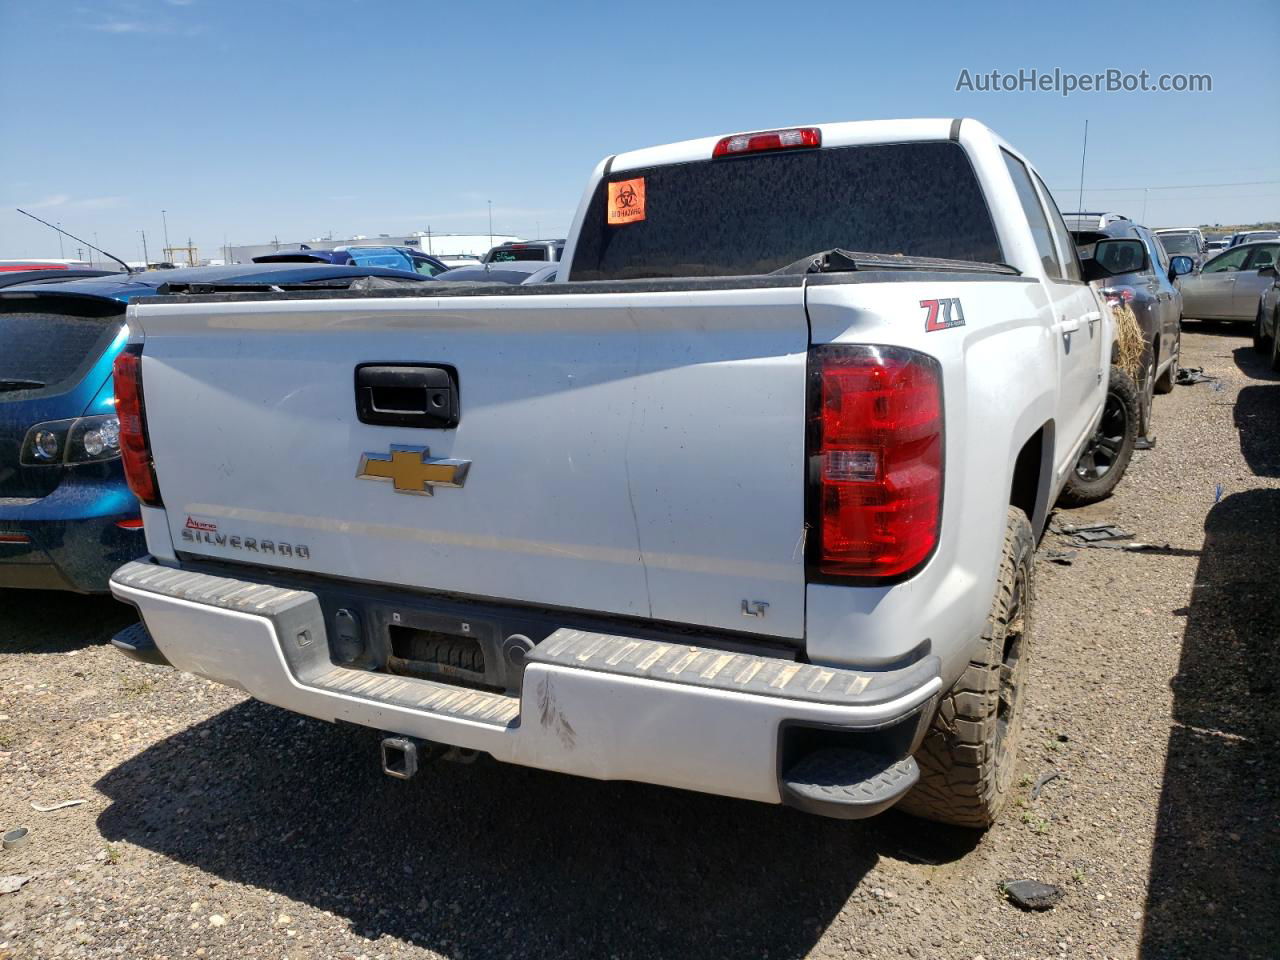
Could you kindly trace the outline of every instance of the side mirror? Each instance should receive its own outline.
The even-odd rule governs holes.
[[[1273,279],[1276,279],[1278,275],[1276,266],[1273,264],[1261,268],[1257,271],[1260,276],[1269,277]]]
[[[1174,278],[1192,273],[1195,268],[1194,260],[1191,257],[1183,255],[1179,255],[1171,258],[1170,267],[1170,280],[1172,281]]]

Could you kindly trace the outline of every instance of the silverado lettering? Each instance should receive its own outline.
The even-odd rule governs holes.
[[[218,533],[212,533],[205,529],[195,530],[184,527],[180,532],[181,539],[189,543],[201,543],[221,547],[226,547],[264,553],[273,553],[285,557],[295,556],[301,559],[310,559],[310,550],[308,546],[280,541],[262,540]]]

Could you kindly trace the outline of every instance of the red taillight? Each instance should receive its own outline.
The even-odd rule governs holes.
[[[813,148],[821,146],[821,133],[818,128],[808,127],[746,133],[723,138],[717,143],[713,151],[713,158],[757,152],[796,148]]]
[[[1117,307],[1130,303],[1136,297],[1136,292],[1133,287],[1122,285],[1116,285],[1105,288],[1101,291],[1109,305]]]
[[[137,517],[132,517],[117,521],[115,526],[121,529],[128,530],[140,530],[144,526],[142,518],[139,516]]]
[[[828,345],[811,350],[810,477],[816,540],[811,549],[811,565],[821,576],[888,579],[908,576],[928,559],[938,542],[943,484],[943,408],[940,366],[934,359],[911,350],[887,346]]]
[[[116,357],[113,372],[117,415],[120,427],[120,441],[123,464],[128,484],[135,496],[143,503],[150,506],[162,506],[152,459],[146,425],[141,378],[141,347],[128,347]]]

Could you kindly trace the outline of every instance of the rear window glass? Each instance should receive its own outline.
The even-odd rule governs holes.
[[[487,262],[544,261],[548,259],[548,250],[544,247],[514,247],[512,248],[495,248],[487,258]]]
[[[89,301],[69,306],[64,298],[51,298],[55,302],[35,304],[29,299],[0,299],[0,397],[11,396],[17,391],[5,386],[4,381],[32,381],[31,390],[69,389],[83,376],[118,334],[123,325],[124,303]]]
[[[590,280],[763,274],[828,249],[997,262],[1003,259],[992,220],[969,159],[960,146],[948,141],[796,150],[629,170],[612,175],[616,196],[625,193],[634,211],[637,197],[642,215],[610,225],[607,181],[600,182],[582,224],[570,275],[571,280]]]
[[[367,267],[379,267],[409,271],[414,269],[409,255],[393,248],[386,248],[370,247],[372,248],[350,249],[346,251],[355,265]]]
[[[1194,255],[1200,253],[1198,241],[1195,236],[1189,233],[1174,234],[1162,233],[1156,235],[1165,250],[1171,254],[1180,255]]]

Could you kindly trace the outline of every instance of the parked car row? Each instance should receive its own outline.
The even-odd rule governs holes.
[[[451,267],[438,259],[407,247],[369,245],[365,246],[340,246],[333,249],[314,249],[302,244],[298,250],[277,252],[252,258],[254,263],[322,263],[378,267],[413,272],[432,277],[448,271]]]
[[[1073,229],[1072,234],[1086,267],[1086,278],[1096,282],[1110,306],[1128,306],[1137,318],[1144,342],[1136,379],[1138,433],[1145,436],[1151,433],[1153,395],[1172,390],[1180,349],[1180,323],[1184,307],[1178,279],[1193,270],[1194,261],[1187,255],[1170,256],[1157,236],[1146,227],[1118,215],[1112,215],[1104,220],[1100,218],[1095,229]],[[1083,221],[1079,215],[1070,215],[1078,223]]]
[[[1232,234],[1227,241],[1228,248],[1243,244],[1252,243],[1263,241],[1280,240],[1280,231],[1272,230],[1261,230],[1259,231],[1245,231]]]
[[[541,267],[559,262],[566,241],[560,240],[506,242],[494,246],[479,258],[454,256],[431,256],[411,247],[388,245],[344,245],[329,249],[314,248],[304,244],[293,250],[283,250],[254,257],[254,263],[304,263],[308,262],[373,266],[410,271],[433,277],[458,268],[500,264],[505,265],[531,263]],[[488,282],[522,283],[525,277],[504,277],[492,272],[488,277]],[[450,276],[451,281],[463,280],[461,276]]]
[[[1261,297],[1273,283],[1273,269],[1280,251],[1280,234],[1275,237],[1238,244],[1209,259],[1197,270],[1182,279],[1183,316],[1187,318],[1253,323],[1259,315]]]
[[[1199,228],[1166,228],[1153,231],[1117,212],[1067,213],[1089,279],[1094,281],[1112,307],[1126,306],[1133,310],[1144,342],[1136,379],[1137,413],[1140,434],[1151,436],[1154,395],[1171,391],[1178,361],[1182,319],[1253,322],[1255,347],[1275,353],[1275,264],[1280,252],[1280,236],[1264,230],[1233,235],[1227,247],[1214,255]]]

